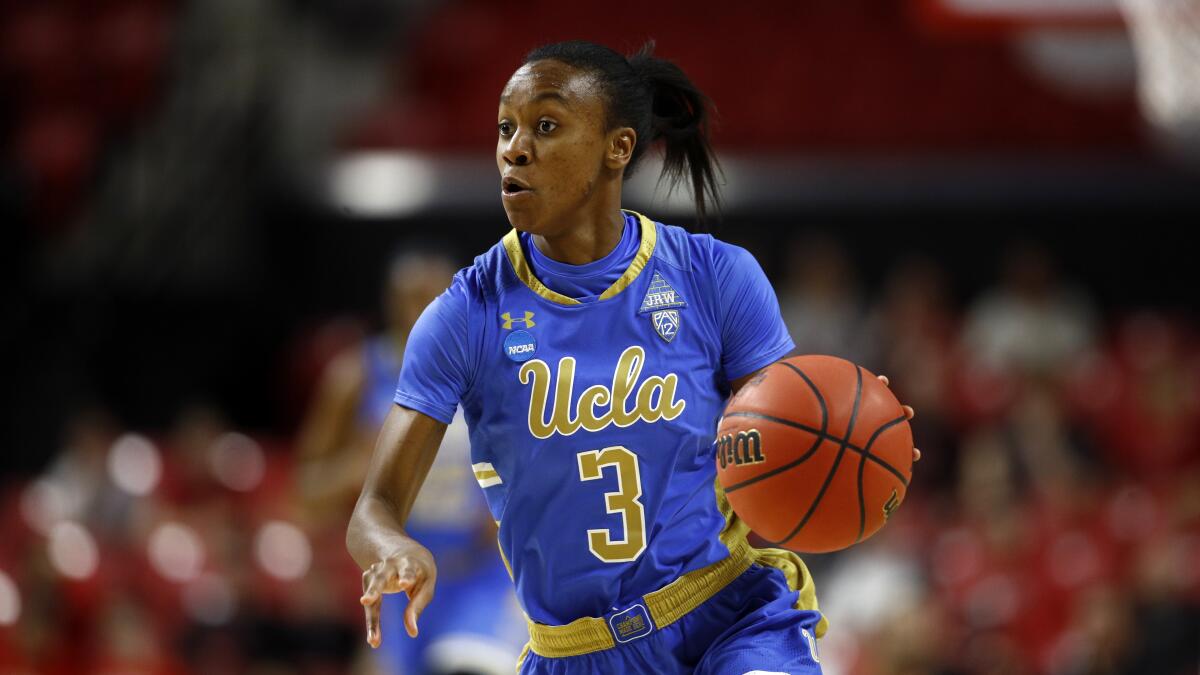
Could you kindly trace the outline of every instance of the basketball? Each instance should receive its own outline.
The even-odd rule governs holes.
[[[773,364],[747,383],[730,401],[718,426],[716,449],[717,474],[733,510],[755,533],[773,545],[801,552],[821,553],[846,548],[875,534],[904,500],[911,474],[913,441],[910,427],[900,403],[885,384],[869,371],[846,360],[829,356],[796,356]]]

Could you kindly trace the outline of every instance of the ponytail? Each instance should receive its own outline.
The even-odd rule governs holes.
[[[666,181],[670,192],[686,177],[690,181],[698,222],[704,224],[711,209],[719,212],[720,202],[717,180],[720,167],[709,141],[710,100],[694,85],[680,68],[670,61],[653,56],[654,42],[650,40],[636,53],[627,58],[604,46],[584,41],[570,41],[543,46],[530,52],[524,61],[556,60],[597,75],[607,98],[607,129],[629,126],[637,132],[637,142],[625,171],[626,178],[631,175],[648,147],[657,142],[662,142],[664,156],[660,182]]]

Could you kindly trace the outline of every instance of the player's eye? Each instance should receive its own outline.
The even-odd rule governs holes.
[[[540,133],[547,134],[552,132],[558,126],[555,122],[548,120],[540,120],[538,124],[538,130]]]
[[[499,123],[498,127],[500,135],[506,137],[512,134],[512,126],[510,122],[505,121]]]

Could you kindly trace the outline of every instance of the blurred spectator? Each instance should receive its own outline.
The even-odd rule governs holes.
[[[872,353],[864,356],[866,365],[875,372],[887,375],[898,398],[920,412],[911,422],[914,434],[923,452],[923,459],[913,485],[916,490],[939,490],[949,488],[954,480],[954,460],[948,401],[953,349],[957,338],[958,320],[950,306],[945,275],[932,260],[918,257],[902,258],[889,272],[882,285],[879,301],[872,310],[867,325]]]
[[[337,355],[327,366],[297,437],[299,488],[305,500],[313,505],[315,512],[324,513],[341,525],[346,523],[360,490],[379,429],[393,405],[393,397],[408,333],[426,306],[448,287],[454,270],[450,261],[438,255],[417,252],[402,254],[392,261],[386,273],[382,300],[383,330]],[[465,458],[457,458],[464,461],[453,467],[458,477],[469,483],[472,479]]]
[[[865,312],[857,287],[854,269],[841,244],[829,235],[811,233],[791,241],[785,266],[784,283],[778,290],[782,313],[799,353],[835,355],[855,362],[861,362],[868,351]]]
[[[995,370],[1035,374],[1058,374],[1073,358],[1092,346],[1095,338],[1095,318],[1091,300],[1085,293],[1060,279],[1050,254],[1040,246],[1025,242],[1011,250],[1005,257],[999,285],[981,296],[969,307],[964,326],[963,343],[970,357]]]
[[[402,673],[501,673],[512,667],[527,636],[507,572],[498,554],[494,524],[471,470],[469,437],[461,412],[450,425],[405,526],[408,533],[433,552],[438,568],[437,599],[423,612],[419,637],[410,639],[402,628],[402,612],[407,600],[400,595],[385,596],[381,619],[385,634],[380,654],[382,667]],[[388,267],[383,308],[384,330],[335,358],[329,365],[298,438],[300,456],[298,486],[312,512],[326,526],[343,530],[359,493],[380,427],[394,405],[393,399],[407,336],[425,307],[448,287],[454,270],[448,258],[425,251],[409,251],[398,256]]]
[[[86,409],[73,415],[69,420],[61,452],[39,479],[29,486],[21,499],[24,519],[36,531],[45,534],[56,524],[65,521],[77,521],[105,536],[117,538],[124,536],[134,504],[133,498],[156,487],[161,473],[161,459],[157,449],[144,437],[136,434],[120,434],[117,421],[104,410]]]
[[[1117,469],[1153,480],[1184,468],[1200,459],[1200,353],[1192,337],[1180,322],[1158,313],[1144,311],[1129,317],[1117,325],[1115,347],[1108,352],[1094,355],[1082,362],[1074,374],[1072,397],[1075,404],[1089,421],[1096,441]]]

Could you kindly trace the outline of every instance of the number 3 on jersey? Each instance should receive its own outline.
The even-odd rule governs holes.
[[[634,561],[646,549],[645,518],[643,506],[639,500],[642,494],[638,457],[624,446],[614,446],[602,449],[582,452],[577,455],[580,479],[585,482],[602,478],[604,467],[613,466],[616,470],[618,491],[605,493],[607,513],[621,515],[625,535],[624,539],[614,540],[610,529],[591,529],[587,531],[590,552],[600,560],[607,563],[619,563]]]

